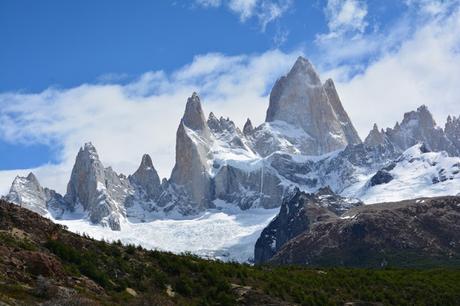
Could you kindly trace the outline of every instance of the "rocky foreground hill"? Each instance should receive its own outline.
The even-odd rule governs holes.
[[[259,267],[205,260],[189,255],[177,255],[155,251],[148,251],[132,245],[124,246],[119,243],[110,244],[103,241],[97,241],[77,235],[31,211],[0,200],[0,305],[218,305],[434,305],[457,305],[460,298],[460,270],[438,268],[434,270],[392,269],[371,270],[349,269],[308,269],[300,267]]]
[[[345,212],[334,210],[334,203],[347,201],[327,191],[317,194],[307,194],[298,190],[284,201],[278,216],[265,228],[255,246],[255,263],[294,264],[317,266],[343,266],[366,267],[404,266],[443,265],[460,266],[460,197],[447,197],[425,198],[389,203],[383,203],[363,206],[356,203]]]

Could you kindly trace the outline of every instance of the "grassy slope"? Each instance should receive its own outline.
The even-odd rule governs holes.
[[[252,305],[282,304],[335,305],[353,301],[373,302],[391,305],[456,305],[460,299],[460,269],[383,269],[379,270],[334,268],[315,269],[298,267],[260,267],[204,260],[191,255],[177,255],[155,251],[148,251],[138,247],[122,245],[118,243],[111,244],[75,235],[33,213],[3,202],[0,205],[0,301],[12,304],[33,304],[51,300],[56,304],[72,305],[71,301],[80,305],[114,304],[153,305],[234,305],[238,303]]]

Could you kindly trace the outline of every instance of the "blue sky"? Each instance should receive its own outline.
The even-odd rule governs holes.
[[[67,174],[79,146],[86,141],[93,141],[107,164],[127,173],[134,168],[143,152],[150,153],[163,176],[168,176],[174,156],[174,135],[186,98],[194,90],[202,96],[205,109],[233,119],[240,126],[248,116],[259,124],[263,119],[268,101],[267,96],[274,81],[288,70],[298,55],[304,55],[312,61],[324,78],[331,77],[335,80],[341,98],[363,138],[375,121],[382,127],[392,126],[404,113],[426,103],[441,126],[447,114],[459,114],[460,48],[459,0],[216,0],[162,1],[44,1],[0,0],[0,170],[9,178],[20,169],[35,169],[45,182],[57,172]],[[120,140],[128,144],[121,150]]]
[[[263,27],[258,17],[250,17],[242,22],[238,12],[233,12],[224,5],[217,7],[202,5],[195,1],[136,1],[133,5],[131,1],[90,0],[74,1],[39,1],[9,0],[0,2],[0,34],[2,46],[0,56],[0,91],[22,90],[35,92],[54,86],[66,88],[100,80],[101,75],[115,74],[123,78],[135,77],[148,70],[159,70],[172,71],[192,61],[194,55],[212,52],[220,52],[230,55],[258,53],[275,48],[288,52],[303,45],[306,51],[314,56],[317,51],[314,43],[316,35],[329,31],[324,9],[327,1],[273,1],[288,6],[283,14]],[[368,3],[368,18],[382,28],[400,15],[404,6],[400,0],[372,1]],[[285,34],[285,41],[278,41]]]

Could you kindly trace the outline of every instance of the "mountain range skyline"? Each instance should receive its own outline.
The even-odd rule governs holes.
[[[359,135],[363,140],[375,121],[379,127],[393,127],[403,113],[417,109],[422,104],[427,105],[439,125],[443,125],[448,114],[458,116],[458,53],[458,1],[387,1],[383,3],[368,1],[320,1],[315,5],[298,1],[263,1],[251,6],[235,6],[232,1],[193,1],[183,7],[141,3],[135,10],[122,5],[113,7],[104,24],[97,16],[108,11],[103,8],[108,3],[99,3],[84,19],[79,18],[86,3],[68,9],[70,4],[52,5],[58,13],[51,15],[45,8],[54,2],[49,1],[24,12],[20,3],[2,3],[2,19],[8,24],[0,34],[6,41],[0,57],[5,68],[0,87],[0,151],[3,157],[0,161],[0,187],[4,194],[17,171],[24,175],[31,170],[47,185],[62,191],[76,152],[85,141],[93,141],[104,161],[119,172],[132,173],[138,165],[138,151],[149,153],[156,162],[160,177],[168,177],[174,162],[174,138],[177,122],[182,116],[184,102],[194,90],[199,92],[206,112],[213,111],[218,116],[229,116],[241,129],[248,116],[255,126],[264,121],[269,91],[279,76],[287,72],[297,56],[302,55],[310,59],[324,78],[332,78]],[[179,28],[163,33],[155,24],[179,14],[180,25],[187,20],[200,20],[187,26],[201,32],[201,36],[187,36]],[[278,15],[266,24],[265,32],[261,31],[261,19],[270,8],[269,3],[281,9]],[[270,41],[278,32],[288,32],[284,44],[274,46]],[[214,37],[217,27],[227,38],[226,42],[216,39],[213,45],[205,37]],[[158,54],[154,45],[167,46],[171,52],[166,55]],[[123,19],[123,29],[133,35],[113,35]],[[163,11],[161,18],[148,18],[155,9]],[[172,36],[183,48],[170,45]],[[117,141],[127,144],[125,148],[118,147]],[[114,18],[115,14],[122,14],[126,19]],[[86,29],[82,20],[93,26]],[[139,22],[148,25],[139,29]],[[116,129],[118,138],[111,136]],[[41,16],[48,16],[46,23]],[[105,44],[98,38],[105,37]],[[33,53],[24,50],[38,50]]]
[[[396,194],[372,191],[382,185],[389,186],[405,175],[404,161],[421,159],[417,155],[433,152],[434,156],[421,156],[422,164],[426,162],[432,167],[442,163],[443,168],[417,173],[412,181],[429,180],[431,184],[439,184],[436,188],[428,187],[427,191],[434,195],[450,195],[453,191],[448,180],[456,179],[456,156],[460,155],[458,136],[460,132],[460,118],[449,117],[444,129],[437,126],[426,105],[404,114],[404,119],[393,128],[378,130],[376,124],[363,142],[357,133],[330,78],[322,83],[313,65],[300,55],[286,75],[278,79],[271,91],[265,122],[254,127],[249,119],[241,130],[230,118],[217,118],[212,111],[206,118],[199,95],[194,92],[188,99],[176,133],[175,164],[169,177],[161,179],[150,156],[145,153],[138,169],[129,176],[115,172],[111,166],[104,166],[92,142],[85,143],[78,152],[65,193],[43,187],[32,172],[26,177],[16,176],[6,199],[59,220],[76,211],[84,212],[93,224],[101,224],[120,231],[124,219],[149,220],[158,214],[191,216],[216,207],[216,201],[223,201],[244,210],[261,207],[267,209],[278,207],[285,196],[295,187],[312,192],[330,187],[331,192],[372,203],[391,197],[404,201],[410,192],[419,194],[408,181]],[[404,172],[392,174],[395,168]]]
[[[18,174],[18,173],[25,176],[30,172],[37,172],[37,169],[18,169],[20,170],[0,171],[0,180],[1,186],[0,190],[3,190],[3,194],[5,194],[9,188],[9,184],[12,178]],[[394,126],[382,127],[378,130],[379,129],[378,124],[369,122],[369,126],[373,126],[374,127],[367,132],[369,133],[360,133],[360,135],[356,134],[356,137],[360,137],[359,141],[363,141],[371,136],[376,137],[376,128],[379,133],[377,134],[384,133],[385,129],[387,131],[398,127],[401,120],[397,120]],[[68,162],[64,165],[61,165],[60,169],[56,170],[56,166],[50,166],[53,168],[48,175],[46,170],[42,173],[46,176],[52,176],[58,175],[59,177],[63,177],[67,175],[71,166]],[[173,167],[172,166],[168,169],[161,169],[163,170],[158,172],[161,178],[167,178],[171,173]],[[62,184],[61,178],[57,181],[61,181],[61,185],[51,184],[46,185],[58,191],[62,192],[66,186]],[[445,121],[454,118],[455,121],[459,116],[455,116],[455,114],[448,114]],[[137,166],[132,171],[128,172],[118,171],[115,163],[114,169],[119,173],[133,173]],[[211,110],[209,113],[210,115],[206,117],[214,116],[215,110]],[[425,105],[421,105],[416,109],[424,108],[428,110]],[[332,80],[328,79],[325,83],[331,82],[332,86],[334,85]],[[439,126],[435,123],[439,128],[444,128],[442,122]],[[90,142],[95,143],[90,138],[84,142]],[[224,118],[230,118],[223,114],[219,117]],[[253,120],[252,118],[247,118],[252,124]],[[40,174],[41,170],[38,167],[38,173]],[[268,111],[263,113],[268,116]],[[238,127],[243,130],[243,125]],[[301,55],[298,59],[304,59]],[[411,112],[410,110],[404,114],[408,114]],[[45,177],[44,181],[47,182],[46,177]],[[432,116],[430,112],[428,116]],[[121,157],[122,162],[124,157]],[[150,154],[153,155],[155,158],[155,154]],[[97,148],[99,146],[96,144]],[[136,154],[139,152],[135,152]],[[267,98],[268,101],[268,95]]]

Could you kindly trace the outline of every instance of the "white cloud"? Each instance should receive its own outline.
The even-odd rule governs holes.
[[[285,29],[278,27],[276,31],[275,35],[273,38],[273,42],[276,47],[279,47],[283,45],[287,40],[289,35],[289,31]]]
[[[256,18],[261,26],[262,31],[265,31],[267,25],[271,22],[279,18],[285,14],[292,5],[292,0],[195,0],[197,5],[207,8],[216,8],[221,6],[225,6],[231,11],[239,16],[242,23],[252,18]]]
[[[444,14],[449,12],[453,8],[460,3],[460,0],[406,0],[405,3],[407,6],[417,11],[418,14],[422,15],[435,16]]]
[[[365,1],[359,0],[328,0],[327,5],[325,9],[325,13],[329,30],[329,33],[325,34],[319,36],[319,39],[324,40],[334,38],[351,33],[353,35],[363,33],[368,25],[365,19],[367,12],[367,6]]]
[[[162,177],[169,177],[175,159],[175,133],[184,109],[187,97],[195,90],[200,94],[206,112],[212,111],[217,115],[228,116],[241,127],[248,116],[256,123],[263,122],[268,102],[268,90],[279,76],[287,72],[299,53],[286,54],[276,50],[261,54],[237,56],[227,56],[216,53],[198,56],[189,64],[168,75],[161,71],[147,72],[137,80],[127,85],[111,84],[85,85],[63,90],[49,89],[37,94],[11,93],[0,94],[0,138],[13,143],[33,143],[58,144],[62,149],[59,165],[46,165],[34,170],[42,184],[64,192],[76,154],[83,142],[92,141],[96,147],[105,166],[111,166],[117,171],[130,175],[137,167],[143,153],[150,153],[155,165]],[[1,186],[0,190],[5,191],[16,174],[16,171],[0,172],[0,183],[8,182],[8,186]],[[24,170],[19,173],[25,174],[28,170]]]
[[[231,10],[239,15],[241,20],[244,21],[253,16],[255,8],[256,8],[257,0],[231,0],[229,1],[228,2],[228,6]]]
[[[382,127],[393,126],[396,121],[400,121],[404,112],[413,110],[422,104],[426,104],[435,116],[436,121],[442,127],[448,114],[459,115],[460,111],[460,42],[460,6],[456,6],[445,18],[432,18],[424,23],[418,23],[418,28],[410,39],[406,40],[395,50],[387,52],[373,62],[361,73],[349,80],[343,80],[336,85],[344,102],[361,134],[365,135],[375,121]]]
[[[196,3],[204,7],[217,7],[221,5],[221,0],[196,0]]]

